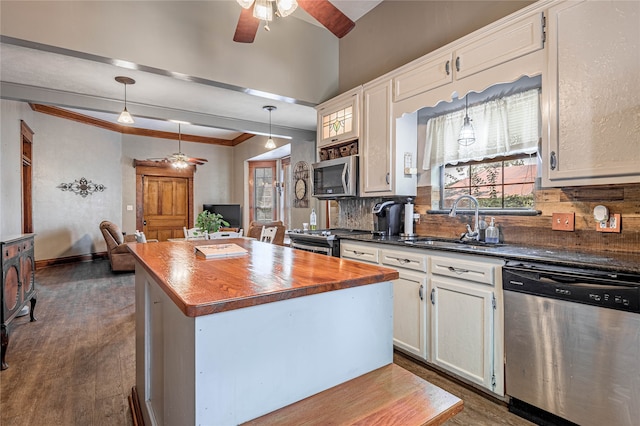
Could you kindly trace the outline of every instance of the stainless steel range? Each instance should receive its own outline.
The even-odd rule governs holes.
[[[291,241],[290,246],[297,249],[324,254],[336,257],[340,257],[340,247],[339,242],[341,237],[348,235],[366,234],[370,234],[372,231],[335,228],[337,229],[331,229],[311,231],[291,230],[287,233]]]

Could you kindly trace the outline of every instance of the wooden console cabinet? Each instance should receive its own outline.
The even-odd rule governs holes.
[[[2,281],[1,301],[0,306],[2,322],[1,327],[1,369],[5,370],[8,366],[5,361],[6,354],[9,341],[9,323],[17,316],[29,300],[30,302],[30,320],[35,322],[34,311],[36,302],[34,250],[34,234],[24,234],[19,236],[0,242],[1,255]]]

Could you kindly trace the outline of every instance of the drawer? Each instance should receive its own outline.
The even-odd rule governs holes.
[[[343,258],[361,261],[371,263],[377,264],[379,261],[379,252],[377,248],[355,244],[350,244],[345,242],[341,242],[340,251],[341,251],[340,255],[342,259]]]
[[[427,272],[427,255],[416,253],[411,253],[400,251],[386,250],[382,249],[381,252],[381,263],[386,266],[396,267],[418,271],[423,272]]]
[[[438,275],[486,284],[493,286],[495,283],[495,275],[496,265],[494,264],[457,259],[447,258],[432,256],[430,262],[430,270],[433,275]]]

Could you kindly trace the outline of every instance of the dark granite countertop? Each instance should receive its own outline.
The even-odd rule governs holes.
[[[551,248],[505,244],[497,245],[475,245],[450,242],[435,243],[431,245],[419,243],[419,239],[430,238],[425,236],[418,237],[418,241],[399,237],[386,237],[368,234],[346,235],[340,239],[385,244],[400,247],[421,249],[435,251],[445,251],[503,258],[507,260],[537,262],[561,266],[576,267],[628,273],[640,274],[640,253],[617,253],[611,252],[595,253],[563,250]]]

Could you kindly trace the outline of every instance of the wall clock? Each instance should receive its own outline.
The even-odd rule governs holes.
[[[295,164],[293,171],[293,187],[294,191],[293,196],[293,207],[298,208],[309,208],[309,166],[305,161],[300,161]]]

